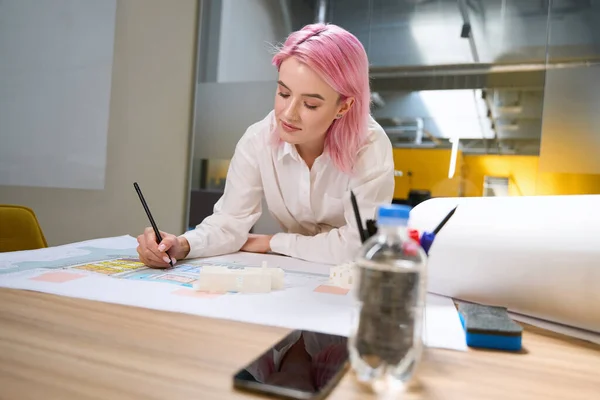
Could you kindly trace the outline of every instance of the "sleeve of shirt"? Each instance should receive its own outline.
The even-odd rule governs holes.
[[[249,231],[261,215],[262,209],[262,183],[258,163],[258,157],[256,145],[253,140],[254,131],[247,131],[237,144],[229,166],[223,195],[214,206],[213,214],[206,218],[193,230],[187,232],[182,235],[188,240],[191,249],[186,258],[206,257],[220,255],[238,251],[247,240]]]
[[[332,264],[341,264],[352,260],[356,254],[361,245],[360,237],[350,197],[350,191],[343,200],[345,225],[313,236],[307,236],[289,233],[279,233],[273,236],[270,242],[270,247],[273,252],[313,262]],[[391,203],[394,191],[394,164],[391,144],[386,135],[385,138],[380,138],[358,157],[355,175],[350,181],[349,189],[355,194],[363,225],[366,229],[366,220],[375,218],[378,205]]]

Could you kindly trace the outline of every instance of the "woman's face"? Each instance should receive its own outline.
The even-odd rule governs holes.
[[[289,57],[280,65],[278,85],[274,107],[278,131],[282,140],[291,144],[319,143],[323,141],[327,130],[338,114],[345,114],[354,100],[350,99],[340,102],[338,93],[315,73],[310,67],[300,62],[294,57]]]

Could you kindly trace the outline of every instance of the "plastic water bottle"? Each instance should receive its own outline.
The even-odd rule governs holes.
[[[360,381],[374,385],[391,382],[403,386],[409,381],[420,360],[422,351],[422,335],[426,286],[426,272],[427,256],[419,244],[409,237],[407,230],[410,207],[392,204],[379,207],[377,220],[378,232],[364,243],[355,260],[355,279],[353,291],[358,303],[348,344],[351,364],[356,376]]]

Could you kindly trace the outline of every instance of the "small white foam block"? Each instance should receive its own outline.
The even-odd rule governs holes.
[[[351,288],[356,280],[356,271],[354,263],[347,263],[341,265],[335,266],[330,268],[330,283],[335,286],[338,286],[344,288]]]
[[[274,290],[279,290],[284,288],[284,271],[280,268],[267,268],[267,273],[270,274],[271,278],[271,289]]]
[[[269,268],[263,263],[263,268],[248,268],[244,267],[234,268],[223,266],[203,266],[199,274],[199,278],[193,285],[194,290],[200,291],[219,292],[225,292],[232,291],[244,293],[266,293],[274,290],[283,288],[283,280],[284,272],[279,268]]]
[[[284,271],[280,268],[268,268],[268,261],[262,261],[262,270],[266,273],[271,274],[271,290],[279,290],[284,288]]]

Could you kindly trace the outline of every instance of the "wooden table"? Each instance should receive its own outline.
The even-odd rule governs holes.
[[[288,330],[248,324],[56,296],[34,292],[0,289],[0,399],[101,399],[105,400],[128,399],[246,399],[257,397],[233,390],[231,378],[233,373],[286,334]],[[403,399],[538,399],[551,400],[600,399],[600,347],[525,325],[524,342],[525,350],[519,354],[471,350],[465,352],[431,349],[427,351],[416,386]],[[344,400],[377,398],[355,382],[351,373],[347,373],[339,385],[328,398]]]

